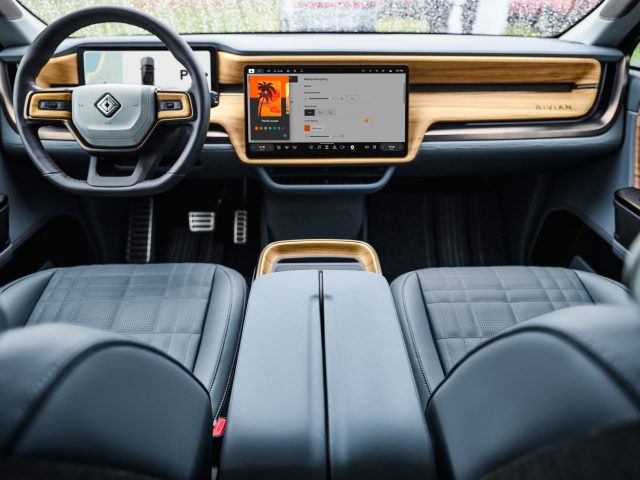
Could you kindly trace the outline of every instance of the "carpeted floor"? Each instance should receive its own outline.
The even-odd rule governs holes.
[[[368,221],[369,241],[378,252],[384,274],[390,281],[403,273],[420,268],[450,266],[504,265],[509,263],[504,232],[504,221],[497,191],[488,189],[475,191],[443,192],[407,191],[391,190],[372,195],[368,203]]]
[[[193,181],[184,183],[170,192],[159,197],[157,217],[156,248],[156,262],[200,262],[221,264],[237,270],[246,278],[251,279],[260,252],[259,231],[259,191],[256,185],[251,185],[247,192],[243,192],[241,182],[203,182]],[[193,233],[188,228],[188,211],[216,211],[215,232]],[[249,224],[248,243],[244,245],[234,245],[233,240],[233,218],[235,209],[244,209],[248,211]]]

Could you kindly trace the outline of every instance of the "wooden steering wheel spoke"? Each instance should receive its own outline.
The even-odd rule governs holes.
[[[69,89],[40,89],[28,93],[24,115],[27,120],[45,123],[61,121],[70,121],[72,117],[72,91]]]
[[[188,121],[193,119],[194,115],[191,96],[188,92],[177,90],[158,90],[156,93],[157,114],[156,119],[158,122],[171,121]]]

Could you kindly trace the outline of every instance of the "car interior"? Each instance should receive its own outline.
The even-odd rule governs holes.
[[[640,0],[374,0],[366,2],[275,0],[2,0],[0,10],[0,479],[98,480],[361,479],[490,480],[640,478],[640,241],[640,50]]]

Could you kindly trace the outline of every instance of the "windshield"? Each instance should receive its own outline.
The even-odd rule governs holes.
[[[595,8],[603,0],[21,0],[24,6],[47,23],[78,8],[106,3],[131,6],[145,11],[163,20],[180,33],[289,32],[369,32],[474,34],[548,37],[558,35],[577,23]],[[98,24],[78,32],[78,36],[99,35],[129,35],[146,33],[132,27],[116,24]]]

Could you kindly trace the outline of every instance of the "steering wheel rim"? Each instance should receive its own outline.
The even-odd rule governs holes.
[[[14,102],[16,113],[16,125],[28,155],[43,176],[62,189],[76,194],[106,196],[132,196],[157,194],[167,190],[184,178],[196,161],[204,145],[209,126],[210,92],[206,76],[193,51],[186,41],[164,23],[145,13],[128,7],[110,6],[100,6],[81,9],[59,18],[46,27],[34,41],[24,56],[17,71],[14,89]],[[192,115],[188,123],[190,130],[184,148],[168,171],[155,178],[145,178],[131,185],[111,185],[107,182],[100,186],[92,185],[89,179],[81,180],[69,176],[61,170],[46,149],[38,135],[40,125],[30,122],[27,113],[27,99],[30,93],[40,90],[36,83],[38,74],[64,40],[77,30],[98,23],[107,22],[123,23],[142,28],[155,35],[185,68],[191,77],[192,83],[189,92],[192,103]],[[155,129],[156,123],[150,133]]]

